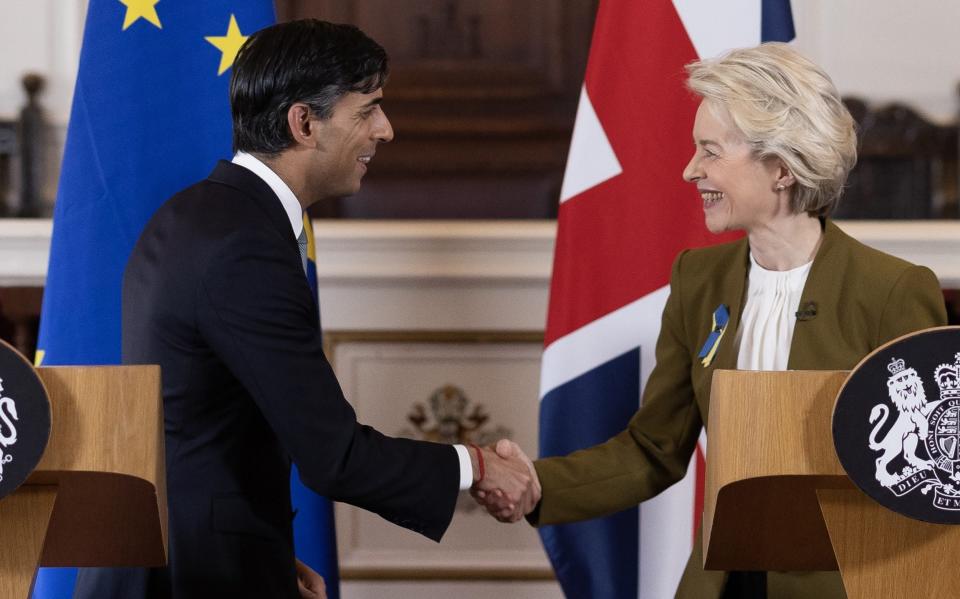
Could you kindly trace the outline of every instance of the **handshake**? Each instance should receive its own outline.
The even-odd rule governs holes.
[[[471,494],[476,501],[500,522],[516,522],[535,509],[541,497],[541,486],[532,462],[516,443],[503,438],[494,445],[484,448],[470,445],[470,452],[474,474],[474,483],[471,489]]]

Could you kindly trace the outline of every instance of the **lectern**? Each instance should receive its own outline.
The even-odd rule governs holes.
[[[960,550],[960,527],[930,523],[908,518],[882,507],[854,486],[843,470],[834,450],[831,421],[835,400],[849,373],[844,371],[798,371],[776,372],[716,371],[713,380],[709,418],[708,455],[703,535],[705,568],[715,570],[767,570],[780,571],[839,570],[850,599],[874,599],[878,597],[954,597],[960,585],[960,570],[952,562]]]
[[[22,486],[0,502],[0,597],[14,599],[29,598],[38,566],[162,566],[166,559],[166,512],[163,421],[160,394],[160,371],[158,366],[109,366],[105,367],[42,367],[37,369],[50,401],[52,426],[49,441],[40,463]]]

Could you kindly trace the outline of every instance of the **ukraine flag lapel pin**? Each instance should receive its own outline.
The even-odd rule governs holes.
[[[708,367],[713,361],[729,320],[729,312],[726,305],[722,304],[717,307],[713,313],[711,330],[705,342],[698,355],[698,357],[704,367]]]

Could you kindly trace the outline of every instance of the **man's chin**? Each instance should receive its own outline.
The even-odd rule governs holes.
[[[356,195],[361,189],[361,181],[357,181],[353,184],[349,185],[345,185],[329,195],[330,199],[344,199]]]

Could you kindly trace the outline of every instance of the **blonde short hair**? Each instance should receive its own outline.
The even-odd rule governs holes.
[[[685,66],[688,73],[687,87],[714,107],[726,110],[759,159],[780,158],[797,181],[791,197],[791,208],[797,213],[804,211],[813,215],[826,216],[835,208],[850,170],[856,163],[856,135],[854,122],[827,73],[787,45],[782,43],[764,43],[756,47],[734,50],[718,58],[696,61]]]

